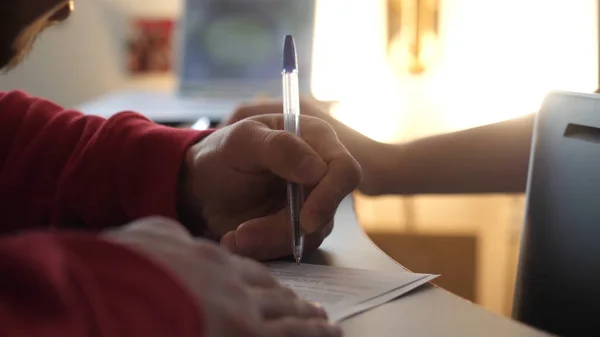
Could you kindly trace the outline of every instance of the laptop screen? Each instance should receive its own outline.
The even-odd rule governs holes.
[[[294,36],[298,55],[300,84],[302,93],[309,93],[312,57],[315,10],[315,0],[185,0],[185,4],[181,29],[181,61],[179,67],[180,88],[184,93],[218,89],[237,91],[241,88],[249,88],[257,93],[280,94],[281,88],[282,49],[284,36],[290,34]]]

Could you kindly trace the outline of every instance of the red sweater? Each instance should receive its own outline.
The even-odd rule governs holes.
[[[174,276],[148,259],[126,248],[99,239],[92,233],[75,232],[71,229],[95,230],[124,224],[133,219],[149,215],[160,215],[176,219],[176,188],[178,174],[186,149],[207,133],[159,126],[132,112],[124,112],[107,119],[67,110],[45,100],[28,96],[21,92],[0,93],[0,336],[58,336],[62,337],[105,336],[202,336],[204,329],[194,298]]]

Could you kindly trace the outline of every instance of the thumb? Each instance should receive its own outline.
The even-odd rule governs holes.
[[[247,221],[240,225],[236,230],[229,232],[221,238],[221,244],[227,248],[230,252],[258,260],[267,260],[290,256],[292,253],[292,235],[287,209],[283,209],[276,214]],[[305,237],[305,251],[311,251],[316,249],[331,230],[329,226],[320,231],[317,231]]]

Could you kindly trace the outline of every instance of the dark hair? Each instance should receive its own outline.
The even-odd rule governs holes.
[[[67,18],[71,11],[71,3],[67,0],[31,0],[27,1],[21,0],[0,0],[0,69],[13,66],[22,58],[23,58],[39,33],[53,22],[61,21]],[[18,41],[17,40],[21,34],[28,34]],[[15,45],[16,41],[20,45]]]
[[[18,1],[6,0],[0,0],[0,68],[1,68],[8,64],[14,56],[15,52],[12,45],[19,34],[24,20],[22,13],[17,13],[17,6]]]

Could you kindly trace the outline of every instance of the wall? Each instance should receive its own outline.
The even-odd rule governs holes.
[[[0,90],[23,89],[32,94],[49,98],[67,107],[71,107],[102,94],[115,90],[134,87],[167,88],[174,86],[174,78],[166,76],[153,77],[140,80],[133,80],[123,74],[120,62],[127,15],[155,15],[159,13],[170,16],[175,15],[179,9],[179,0],[75,0],[75,14],[66,23],[49,29],[39,37],[32,52],[23,64],[8,74],[0,76]]]
[[[442,4],[442,23],[444,63],[444,78],[436,83],[438,100],[450,106],[451,112],[458,114],[455,122],[449,121],[452,127],[462,127],[502,119],[502,108],[508,103],[504,103],[484,117],[475,106],[491,96],[480,93],[481,100],[466,106],[459,100],[470,90],[487,87],[477,75],[501,76],[504,84],[516,79],[515,70],[505,73],[476,71],[482,67],[488,67],[498,61],[507,62],[529,71],[530,77],[515,82],[530,87],[540,82],[555,84],[568,81],[567,88],[586,90],[595,78],[596,41],[595,14],[596,0],[529,0],[524,2],[519,0],[502,1],[490,0],[444,0]],[[67,23],[49,30],[42,35],[25,63],[7,75],[0,76],[0,90],[23,88],[34,94],[49,97],[64,105],[71,106],[111,90],[140,86],[170,88],[175,80],[169,76],[133,81],[122,74],[119,63],[126,18],[130,15],[157,15],[176,16],[181,9],[181,0],[76,0],[76,12]],[[317,24],[318,38],[315,42],[316,95],[325,99],[344,97],[366,97],[356,94],[374,87],[378,87],[377,92],[395,89],[372,85],[373,81],[390,81],[381,77],[384,38],[381,34],[374,39],[372,35],[382,33],[385,26],[383,0],[328,0],[318,2]],[[353,116],[367,106],[368,97],[349,104],[360,108],[340,112],[339,117],[361,130],[374,136],[382,133],[380,124],[377,132],[362,128],[365,119]],[[457,87],[457,79],[470,80],[461,92],[450,93],[446,88]],[[400,122],[408,116],[400,117],[387,111],[388,119]],[[519,35],[519,27],[530,25],[533,30]],[[594,78],[588,77],[580,80],[588,68],[594,72]],[[372,73],[377,73],[374,79],[362,81],[366,86],[352,79],[373,77]],[[380,96],[378,102],[390,98]],[[498,83],[491,89],[498,90]]]
[[[183,0],[75,0],[75,14],[64,24],[50,29],[40,36],[32,52],[24,63],[7,75],[0,76],[0,91],[16,88],[24,89],[33,94],[50,98],[65,106],[73,106],[110,91],[134,87],[144,87],[164,89],[174,88],[175,77],[163,76],[132,79],[123,74],[120,63],[126,19],[132,15],[176,17],[180,12]],[[382,68],[384,57],[384,22],[380,21],[384,14],[384,0],[375,0],[368,2],[361,0],[326,0],[317,2],[317,36],[315,48],[316,52],[314,78],[315,94],[323,99],[337,99],[343,94],[338,88],[340,82],[349,82],[358,77],[364,77],[373,72],[374,67]]]

